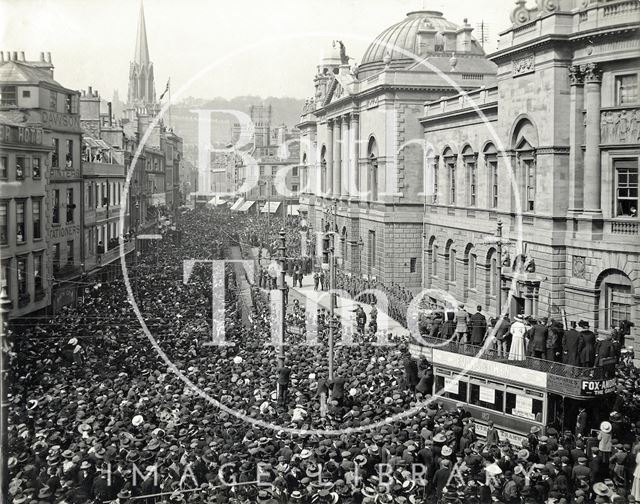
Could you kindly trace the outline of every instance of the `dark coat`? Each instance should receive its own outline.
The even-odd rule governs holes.
[[[610,338],[605,340],[597,340],[596,345],[596,350],[594,366],[603,366],[602,360],[608,358],[615,357],[616,354],[614,345]]]
[[[595,359],[596,336],[591,330],[585,330],[581,332],[582,343],[582,347],[580,353],[580,357],[579,361],[581,366],[588,367],[592,367],[594,363]]]
[[[545,352],[547,347],[548,329],[547,327],[543,325],[538,323],[531,328],[527,333],[530,343],[530,349],[533,351]]]
[[[487,323],[486,319],[479,311],[470,316],[471,334],[471,344],[477,345],[481,345],[487,330]]]
[[[564,333],[563,348],[564,353],[563,358],[563,362],[568,365],[577,366],[579,365],[580,356],[583,345],[583,341],[580,332],[574,329],[570,329]]]

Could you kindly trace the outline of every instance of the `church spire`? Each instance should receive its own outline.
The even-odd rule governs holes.
[[[139,19],[134,57],[134,62],[140,65],[147,65],[149,62],[149,53],[146,30],[146,26],[144,12],[143,0],[141,0],[140,5]]]

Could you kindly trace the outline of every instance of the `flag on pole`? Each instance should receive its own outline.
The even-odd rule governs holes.
[[[165,95],[166,95],[169,90],[170,86],[170,77],[167,81],[167,83],[165,89],[161,95],[160,98],[161,101]]]

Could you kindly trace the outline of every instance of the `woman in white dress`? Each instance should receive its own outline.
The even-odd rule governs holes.
[[[640,501],[640,443],[634,446],[632,453],[635,454],[635,460],[636,466],[633,475],[633,481],[632,486],[631,493],[635,498],[636,502]]]
[[[509,360],[525,360],[525,334],[527,330],[521,315],[517,315],[514,322],[509,329],[512,336],[512,339],[508,357]]]

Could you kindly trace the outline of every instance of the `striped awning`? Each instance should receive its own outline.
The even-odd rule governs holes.
[[[250,210],[251,208],[255,203],[255,201],[249,200],[250,201],[245,201],[238,209],[238,211],[242,212],[246,212]]]
[[[239,209],[239,208],[245,201],[245,199],[243,198],[239,198],[239,199],[235,201],[231,207],[231,210],[235,211]]]
[[[261,210],[261,213],[276,213],[280,206],[281,202],[275,201],[277,202],[269,202],[264,205]]]

